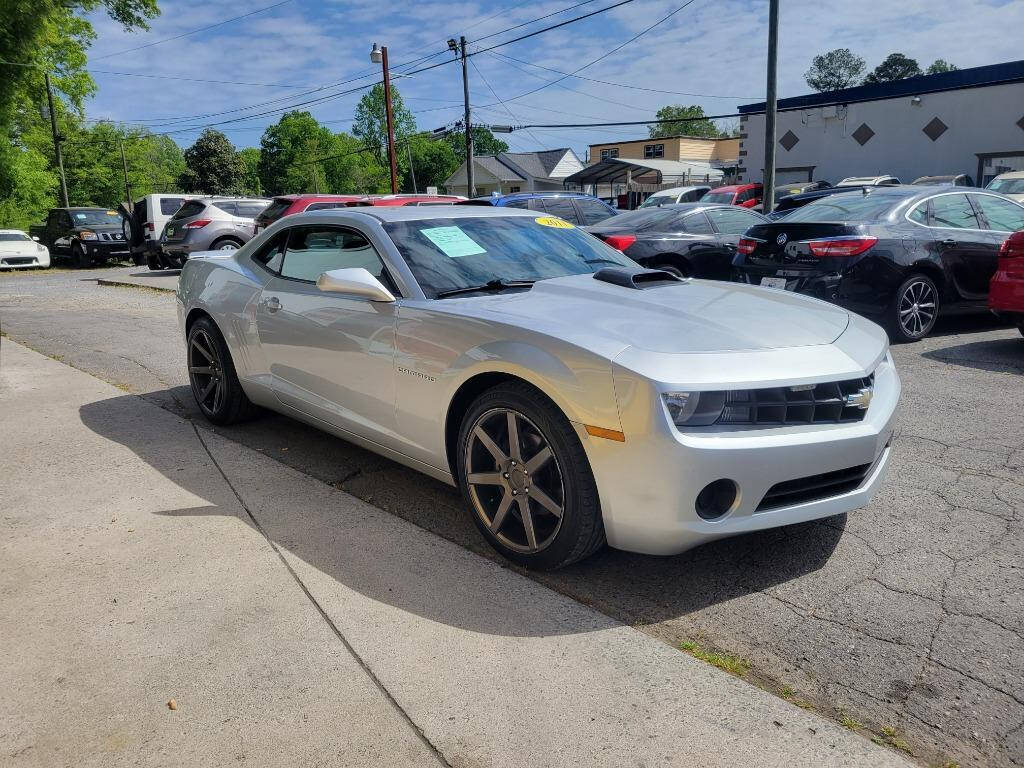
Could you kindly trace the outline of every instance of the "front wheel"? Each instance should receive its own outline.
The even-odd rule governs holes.
[[[150,270],[155,271],[161,270],[164,268],[159,258],[159,256],[153,253],[148,253],[146,256],[146,262]]]
[[[474,523],[494,549],[513,562],[528,568],[554,570],[590,556],[606,543],[596,485],[582,444],[565,415],[541,393],[525,383],[504,383],[485,392],[473,404],[463,419],[458,442],[458,479]]]
[[[82,244],[76,242],[72,247],[72,258],[75,266],[81,269],[89,268],[93,263]]]
[[[687,271],[671,264],[665,263],[660,264],[657,264],[652,267],[653,269],[665,271],[681,279],[688,277]]]
[[[913,274],[904,281],[897,290],[888,310],[887,324],[891,340],[895,342],[915,342],[927,336],[932,330],[938,317],[939,305],[938,289],[930,278],[922,274]]]
[[[243,391],[237,376],[227,345],[213,321],[207,317],[201,317],[191,326],[187,335],[187,359],[190,383],[196,402],[204,416],[214,424],[227,425],[250,418],[256,410]]]

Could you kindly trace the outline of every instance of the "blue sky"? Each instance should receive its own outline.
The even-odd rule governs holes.
[[[91,17],[97,32],[89,63],[100,92],[87,106],[88,117],[146,124],[156,131],[169,131],[182,147],[192,143],[204,124],[246,118],[218,126],[238,147],[257,146],[263,129],[281,115],[247,116],[374,82],[380,71],[367,56],[374,41],[388,46],[392,66],[446,50],[445,39],[463,34],[471,41],[572,5],[579,0],[424,0],[388,3],[377,0],[297,0],[208,31],[134,51],[127,50],[263,8],[274,0],[244,0],[230,3],[159,0],[162,13],[145,33],[126,33],[100,12]],[[568,73],[606,53],[681,5],[684,0],[639,0],[607,13],[470,59],[471,98],[476,122],[502,124],[593,122],[648,119],[665,103],[701,104],[708,114],[734,113],[738,105],[764,99],[767,0],[697,0],[643,37],[579,73],[599,80],[695,95],[658,93],[567,78],[527,97],[514,98],[561,76],[536,65]],[[891,51],[903,51],[924,66],[941,57],[964,68],[1021,58],[1018,35],[999,32],[1024,28],[1024,3],[1001,0],[960,0],[956,3],[915,0],[866,4],[832,0],[782,0],[779,65],[780,97],[806,93],[803,76],[814,53],[847,46],[865,58],[870,69]],[[421,129],[432,129],[460,119],[462,107],[461,69],[455,63],[395,81]],[[583,158],[588,143],[646,136],[646,127],[598,129],[530,129],[504,137],[514,151],[570,146]],[[335,131],[347,130],[362,91],[303,107]],[[530,26],[479,42],[477,49],[610,4],[615,0],[598,0]],[[352,82],[301,95],[304,91],[355,78]],[[143,79],[109,71],[163,76]],[[431,64],[452,58],[446,52],[424,63]],[[184,79],[231,81],[242,84],[199,82]]]

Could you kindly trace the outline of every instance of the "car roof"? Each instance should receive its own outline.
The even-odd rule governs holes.
[[[1004,178],[1016,179],[1017,178],[1024,178],[1024,171],[1011,171],[999,175],[995,178],[1003,179]]]
[[[293,194],[274,195],[274,200],[286,200],[292,202],[311,200],[336,201],[344,201],[365,199],[368,195],[356,194],[297,193]]]
[[[676,195],[699,189],[710,189],[710,185],[692,185],[690,186],[682,186],[659,190],[651,194],[650,197]]]
[[[709,191],[714,192],[737,192],[746,190],[750,188],[762,186],[762,183],[746,183],[742,184],[725,185],[713,188]]]
[[[71,211],[102,211],[106,212],[115,209],[99,206],[72,206],[65,209]]]
[[[26,234],[26,232],[22,230],[14,229],[0,229],[0,234]]]
[[[372,206],[321,210],[297,214],[293,217],[288,217],[288,221],[312,218],[330,218],[345,214],[367,216],[384,223],[433,219],[453,219],[519,216],[537,218],[540,212],[514,208],[487,206]]]
[[[562,197],[567,198],[575,198],[600,199],[590,194],[568,191],[554,191],[542,192],[521,192],[502,195],[480,196],[461,201],[459,203],[475,205],[489,204],[493,206],[498,206],[500,201],[509,200],[518,200]]]

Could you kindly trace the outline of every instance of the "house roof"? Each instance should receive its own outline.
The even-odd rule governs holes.
[[[821,106],[846,104],[978,87],[1019,82],[1024,82],[1024,60],[977,67],[930,75],[924,75],[891,82],[857,86],[850,88],[811,94],[778,100],[777,105],[778,110],[804,109]],[[740,114],[763,113],[766,106],[764,102],[741,105],[738,109]]]
[[[565,183],[583,184],[617,182],[624,181],[628,172],[637,177],[652,173],[656,173],[657,183],[680,182],[693,177],[708,177],[708,181],[720,181],[724,176],[723,171],[707,163],[692,161],[681,161],[658,159],[609,158],[588,166],[565,178]],[[692,179],[697,182],[703,179]]]
[[[571,151],[568,147],[534,152],[521,152],[517,153],[509,152],[500,153],[499,158],[505,161],[511,161],[514,166],[524,171],[530,176],[536,178],[550,178],[551,173],[566,154]]]
[[[710,141],[714,142],[732,140],[736,140],[737,137],[713,137],[697,136],[681,134],[665,136],[655,138],[645,137],[634,139],[627,139],[612,141],[607,141],[589,144],[588,147],[594,147],[625,144],[636,143],[643,143],[648,144],[671,139],[680,139]]]
[[[474,156],[474,160],[475,164],[484,168],[501,181],[524,181],[527,177],[519,173],[513,167],[499,159],[500,156],[488,155]]]

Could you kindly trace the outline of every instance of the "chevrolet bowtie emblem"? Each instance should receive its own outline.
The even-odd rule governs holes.
[[[855,407],[861,410],[867,410],[873,397],[873,389],[870,387],[859,388],[857,392],[845,395],[843,399],[845,406],[850,407]]]

